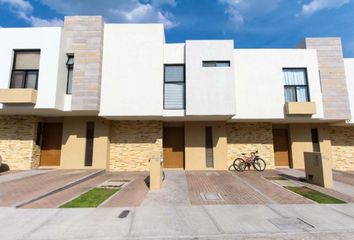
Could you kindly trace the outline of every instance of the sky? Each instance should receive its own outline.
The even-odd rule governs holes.
[[[165,27],[166,42],[171,43],[182,42],[186,40],[205,39],[233,39],[237,48],[293,48],[306,37],[342,37],[344,57],[354,57],[354,0],[0,0],[0,27],[32,27],[62,26],[64,15],[102,15],[107,23],[163,23]]]

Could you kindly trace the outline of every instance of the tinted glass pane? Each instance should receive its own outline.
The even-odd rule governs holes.
[[[299,102],[307,102],[308,100],[308,94],[307,87],[298,87],[296,88],[297,100]]]
[[[35,72],[27,72],[27,76],[26,85],[25,87],[27,88],[31,88],[36,89],[37,74],[39,73]]]
[[[216,66],[216,62],[203,61],[203,67],[215,67]]]
[[[19,71],[15,71],[17,72],[13,72],[11,82],[11,86],[9,87],[14,88],[23,88],[25,77],[25,72]]]
[[[165,66],[165,82],[184,82],[184,66]]]
[[[165,94],[164,92],[165,109],[184,109],[184,83],[166,83],[165,86]]]
[[[40,55],[40,51],[36,50],[37,51],[16,51],[15,54],[15,69],[13,70],[38,70],[39,68]]]
[[[229,67],[230,66],[230,62],[216,62],[216,67]]]
[[[285,102],[296,102],[296,88],[294,87],[285,87],[284,91],[285,95]]]
[[[306,70],[304,69],[284,69],[283,71],[284,77],[284,81],[285,85],[307,85],[306,74]]]
[[[74,57],[73,56],[69,56],[66,64],[69,65],[73,65],[74,63]]]
[[[73,73],[73,69],[71,68],[69,68],[68,71],[67,87],[67,94],[72,94],[72,83]]]

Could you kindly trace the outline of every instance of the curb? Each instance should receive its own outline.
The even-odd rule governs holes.
[[[98,176],[104,173],[106,171],[104,170],[99,170],[87,175],[82,177],[78,179],[68,183],[63,186],[56,189],[50,191],[41,195],[37,196],[33,198],[19,203],[15,203],[12,207],[19,208],[24,206],[41,199],[49,196],[56,193],[72,187],[81,183],[88,180]]]

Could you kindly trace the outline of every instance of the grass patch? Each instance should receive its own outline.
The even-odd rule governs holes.
[[[288,189],[296,193],[314,201],[321,204],[337,204],[346,203],[346,202],[322,193],[306,187],[285,187]]]
[[[65,205],[60,206],[60,208],[94,208],[100,205],[101,203],[120,190],[121,189],[115,188],[117,189],[109,188],[94,188],[89,191],[83,194],[69,202],[64,204]]]

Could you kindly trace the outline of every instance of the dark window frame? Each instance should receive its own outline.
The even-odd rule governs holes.
[[[306,102],[310,102],[311,100],[309,88],[308,74],[307,69],[306,67],[302,68],[283,68],[283,77],[284,75],[284,71],[289,70],[304,70],[305,75],[305,79],[306,83],[304,86],[304,84],[286,85],[285,83],[285,79],[283,79],[284,84],[284,90],[287,88],[291,89],[289,88],[295,89],[295,96],[296,102],[300,102],[298,100],[297,92],[296,89],[299,87],[306,87],[306,89],[307,97]],[[285,91],[284,92],[284,98],[285,96]]]
[[[318,128],[311,128],[311,136],[312,142],[313,152],[320,152],[320,144],[319,137]]]
[[[33,89],[37,90],[38,88],[39,66],[38,69],[21,69],[17,70],[15,69],[16,61],[16,57],[18,52],[39,52],[39,55],[41,55],[41,50],[39,49],[15,49],[17,50],[13,50],[14,55],[13,59],[11,75],[10,83],[9,88],[12,89],[15,87],[12,87],[13,83],[13,77],[15,72],[20,72],[24,73],[24,80],[23,80],[21,88],[27,88],[28,74],[31,73],[36,73],[35,88]]]
[[[95,122],[91,121],[87,122],[86,123],[86,130],[85,155],[84,166],[87,167],[92,167],[93,165],[93,154],[94,142],[95,126]]]
[[[213,145],[214,147],[213,138],[213,127],[211,126],[206,126],[205,129],[205,152],[206,168],[214,168],[215,163],[214,162],[214,152]],[[211,159],[208,159],[208,151],[212,152],[211,153]]]
[[[229,60],[203,60],[202,63],[202,67],[231,67],[231,61]],[[218,63],[227,64],[229,65],[227,66],[217,66]],[[216,64],[213,66],[207,66],[204,64]]]
[[[186,69],[185,64],[164,64],[164,71],[163,78],[164,76],[163,93],[163,104],[164,110],[184,110],[186,107]],[[166,108],[165,103],[165,85],[169,83],[183,83],[184,88],[184,92],[183,101],[184,101],[183,106],[182,108]],[[166,66],[183,66],[183,82],[179,81],[167,81],[166,83]]]
[[[67,66],[67,78],[66,93],[67,95],[71,95],[72,93],[72,85],[71,88],[71,92],[69,92],[69,81],[70,71],[72,71],[72,76],[73,78],[73,73],[75,61],[74,55],[72,54],[68,54],[67,57],[66,68]],[[71,57],[72,59],[73,57],[74,63],[72,64],[68,64],[68,63]],[[71,86],[72,84],[72,79],[71,81]]]

